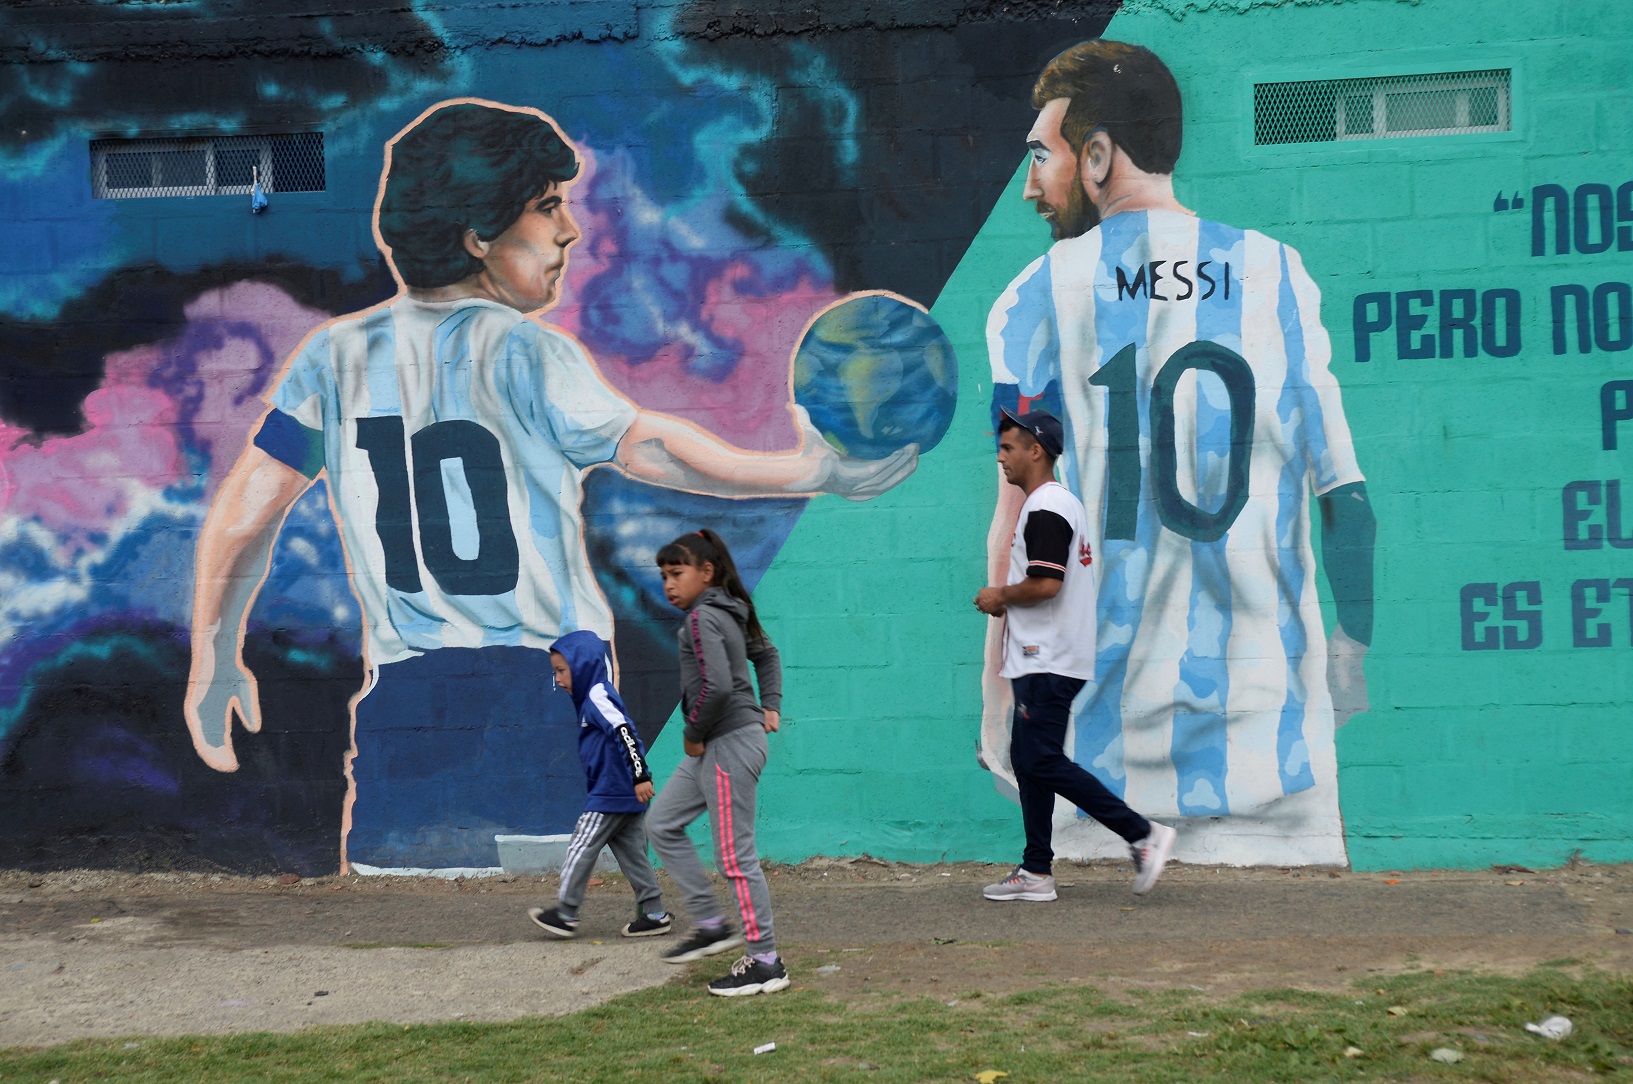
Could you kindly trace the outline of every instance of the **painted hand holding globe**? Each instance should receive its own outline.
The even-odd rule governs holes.
[[[878,496],[904,481],[917,467],[919,445],[911,442],[880,459],[864,459],[840,454],[814,425],[804,406],[794,406],[795,417],[804,439],[801,454],[809,459],[813,471],[809,484],[796,486],[799,491],[832,494],[854,501],[865,501]]]

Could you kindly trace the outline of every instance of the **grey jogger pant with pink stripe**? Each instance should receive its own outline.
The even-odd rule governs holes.
[[[775,951],[769,891],[753,842],[757,783],[768,757],[768,741],[760,726],[745,726],[707,741],[703,757],[686,757],[658,793],[646,817],[647,832],[655,851],[680,891],[687,912],[694,922],[723,917],[709,878],[685,829],[706,810],[710,816],[717,865],[727,881],[741,918],[749,952],[766,953]]]

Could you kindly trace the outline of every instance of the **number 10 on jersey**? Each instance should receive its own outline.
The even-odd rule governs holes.
[[[502,450],[495,435],[475,421],[451,420],[437,422],[418,431],[405,444],[403,419],[399,416],[377,416],[356,420],[356,446],[367,454],[378,494],[375,528],[383,549],[387,587],[409,594],[421,592],[420,560],[444,593],[452,595],[499,595],[515,589],[519,575],[519,553],[510,519]],[[461,556],[456,545],[450,506],[467,502],[474,515],[477,546],[473,556]],[[463,491],[450,503],[448,463],[457,463],[464,480]]]
[[[1150,390],[1148,417],[1151,446],[1152,486],[1161,523],[1168,529],[1193,540],[1211,542],[1223,537],[1244,507],[1248,496],[1255,413],[1255,384],[1251,367],[1240,355],[1214,342],[1193,342],[1174,352],[1156,375]],[[1217,510],[1208,511],[1187,500],[1179,491],[1174,394],[1182,375],[1191,370],[1214,373],[1223,383],[1229,400],[1229,451],[1224,499]],[[1089,384],[1107,389],[1107,468],[1105,539],[1134,540],[1145,465],[1141,453],[1135,344],[1128,344],[1088,378]]]

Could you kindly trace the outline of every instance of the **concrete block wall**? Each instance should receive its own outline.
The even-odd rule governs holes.
[[[1105,36],[1146,45],[1171,63],[1186,103],[1185,148],[1174,177],[1179,200],[1202,217],[1258,229],[1297,248],[1322,293],[1322,315],[1377,525],[1375,636],[1365,664],[1371,709],[1337,732],[1341,805],[1349,861],[1367,868],[1626,858],[1629,824],[1627,746],[1618,735],[1628,696],[1625,576],[1605,507],[1608,483],[1625,476],[1627,443],[1605,447],[1606,420],[1623,412],[1618,382],[1629,377],[1624,327],[1614,312],[1590,351],[1578,352],[1574,311],[1568,313],[1567,352],[1556,353],[1552,295],[1559,284],[1581,283],[1614,310],[1624,257],[1614,242],[1598,253],[1557,253],[1550,209],[1544,255],[1533,256],[1533,216],[1547,184],[1587,194],[1591,216],[1631,177],[1626,130],[1615,126],[1627,73],[1612,62],[1633,24],[1621,5],[1374,4],[1125,4]],[[929,742],[964,832],[938,831],[905,812],[874,838],[956,841],[952,854],[977,852],[1013,830],[1011,805],[958,784],[968,779],[969,725],[956,709],[978,693],[980,635],[965,618],[986,519],[982,458],[972,452],[933,482],[944,504],[932,546],[956,538],[947,562],[964,592],[899,568],[920,592],[929,639],[962,635],[967,669],[949,670],[909,648],[894,666],[903,716],[933,704],[924,721],[891,733],[900,741]],[[1511,132],[1271,146],[1254,145],[1253,84],[1318,79],[1424,75],[1499,68],[1512,72]],[[935,306],[963,356],[983,354],[986,310],[1013,273],[1048,246],[1020,198],[1019,173]],[[1446,357],[1400,357],[1394,326],[1369,332],[1382,302],[1415,292],[1470,291],[1497,306],[1497,334],[1466,357],[1459,337]],[[1501,630],[1530,628],[1501,614],[1507,584],[1538,583],[1540,607],[1513,593],[1510,607],[1541,612],[1541,643],[1502,650]],[[970,450],[986,423],[989,385],[966,369],[958,421]],[[822,697],[830,726],[875,730],[836,694]],[[830,518],[865,533],[867,549],[890,549],[884,530],[837,509]],[[827,768],[837,777],[861,772],[862,754],[833,754]],[[821,563],[827,549],[795,547],[779,559]],[[1519,343],[1510,343],[1505,319],[1517,301]],[[1438,312],[1426,324],[1439,354]],[[1477,602],[1495,584],[1494,606]]]
[[[732,539],[785,661],[789,703],[763,786],[760,838],[768,859],[868,852],[896,859],[1011,859],[1019,848],[1019,812],[978,762],[985,623],[968,602],[984,579],[994,488],[985,321],[1000,292],[1050,241],[1021,194],[1032,79],[1060,48],[1100,34],[1150,47],[1176,74],[1187,111],[1177,198],[1204,218],[1265,233],[1296,249],[1322,294],[1320,314],[1377,525],[1374,636],[1364,664],[1371,707],[1336,733],[1343,850],[1361,868],[1627,858],[1633,842],[1628,754],[1618,726],[1632,699],[1625,521],[1616,507],[1633,430],[1626,250],[1599,232],[1633,229],[1627,64],[1633,13],[1615,0],[1487,5],[1471,0],[890,6],[548,3],[501,5],[462,0],[429,15],[371,3],[338,4],[320,33],[293,12],[220,3],[184,26],[160,9],[90,19],[74,4],[0,14],[7,113],[0,141],[0,560],[0,864],[334,870],[352,825],[352,753],[384,755],[353,731],[368,625],[323,478],[292,505],[242,643],[261,695],[262,730],[231,726],[236,771],[213,769],[185,717],[200,533],[289,358],[315,329],[397,295],[372,222],[385,143],[435,104],[468,97],[548,114],[585,162],[571,197],[579,228],[558,304],[537,318],[575,335],[617,393],[756,457],[795,448],[798,371],[792,354],[810,318],[845,296],[873,292],[924,308],[958,355],[953,413],[903,393],[888,409],[938,440],[906,481],[873,500],[712,497],[635,483],[610,466],[582,478],[585,558],[614,621],[621,682],[661,777],[679,760],[672,614],[658,594],[650,553],[673,534],[710,522]],[[1254,144],[1253,84],[1490,69],[1512,72],[1510,132],[1267,146]],[[91,139],[292,131],[325,133],[325,191],[272,193],[269,211],[252,216],[247,195],[97,200],[89,188]],[[571,752],[505,782],[449,761],[415,779],[459,829],[557,833],[563,824],[503,824],[474,808],[507,787],[559,815],[578,800]],[[425,729],[497,743],[501,722],[469,717],[512,666],[431,651],[417,660]],[[1472,304],[1497,316],[1469,358],[1454,324],[1445,356],[1403,357],[1396,326],[1421,311],[1437,356],[1442,308]],[[1299,850],[1274,818],[1244,822],[1250,860],[1285,863]],[[1062,813],[1063,855],[1112,854],[1111,844]],[[1570,251],[1557,252],[1550,199],[1569,206]],[[1587,351],[1577,349],[1576,285],[1588,311]],[[1327,580],[1317,575],[1329,632],[1335,623]],[[1517,302],[1518,350],[1505,322]]]

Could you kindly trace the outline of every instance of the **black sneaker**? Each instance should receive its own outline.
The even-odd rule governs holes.
[[[666,913],[659,918],[643,913],[622,928],[623,937],[642,937],[666,935],[672,931],[672,917]]]
[[[661,956],[664,961],[675,964],[687,963],[728,951],[743,944],[742,939],[728,926],[723,924],[714,928],[696,927],[685,941]]]
[[[770,964],[760,962],[750,955],[745,955],[732,966],[730,974],[707,984],[710,994],[727,997],[744,996],[776,992],[787,988],[791,983],[781,958]]]
[[[529,908],[528,915],[535,924],[552,936],[562,939],[571,939],[577,936],[577,920],[563,917],[556,908],[536,908]]]

